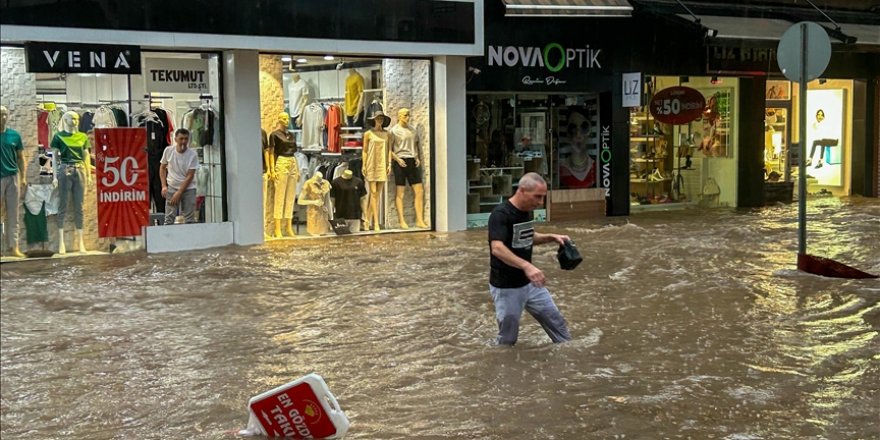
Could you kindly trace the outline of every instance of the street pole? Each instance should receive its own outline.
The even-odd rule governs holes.
[[[806,100],[807,96],[807,60],[808,52],[807,47],[808,35],[807,37],[808,28],[807,23],[801,23],[801,59],[799,89],[799,131],[800,147],[799,162],[798,213],[798,255],[806,255],[806,170],[807,150],[807,117],[806,113],[807,109]]]

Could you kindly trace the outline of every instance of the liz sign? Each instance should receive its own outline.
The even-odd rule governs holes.
[[[95,146],[97,187],[98,229],[99,237],[128,237],[141,235],[141,228],[149,224],[149,213],[148,180],[146,146],[147,135],[145,128],[112,128],[110,129],[95,129]]]
[[[664,89],[655,94],[651,100],[649,107],[652,115],[659,122],[674,125],[686,124],[700,118],[706,105],[705,97],[698,91],[689,87],[677,86]]]
[[[33,73],[97,73],[120,74],[141,74],[141,59],[140,48],[132,46],[56,43],[44,43],[30,42],[25,44],[26,60],[26,71]]]

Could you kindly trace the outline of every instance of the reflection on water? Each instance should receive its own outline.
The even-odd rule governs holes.
[[[129,438],[228,438],[246,423],[245,404],[249,397],[312,371],[323,374],[353,422],[349,438],[573,439],[644,438],[743,439],[880,438],[880,282],[823,279],[795,271],[796,207],[790,206],[748,211],[652,213],[598,223],[556,224],[547,228],[572,235],[588,262],[573,272],[562,272],[553,265],[555,249],[546,246],[535,253],[576,340],[552,346],[538,325],[526,317],[518,346],[512,349],[492,347],[495,325],[486,283],[487,248],[484,230],[445,235],[426,233],[294,242],[167,255],[128,255],[6,264],[2,273],[2,438],[92,439]],[[810,203],[810,252],[880,273],[880,202],[827,199]]]

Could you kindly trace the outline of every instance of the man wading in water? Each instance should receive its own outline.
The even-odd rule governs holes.
[[[536,233],[534,229],[533,210],[543,205],[548,185],[538,173],[527,173],[520,179],[516,193],[493,209],[489,219],[488,236],[490,248],[490,291],[494,303],[499,329],[497,343],[501,345],[512,345],[516,343],[523,309],[527,310],[542,326],[554,343],[569,341],[571,337],[565,321],[545,287],[545,274],[531,263],[533,244],[556,243],[562,245],[570,238],[564,235]]]

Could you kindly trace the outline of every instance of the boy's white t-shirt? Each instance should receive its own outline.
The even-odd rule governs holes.
[[[164,151],[160,163],[167,164],[167,184],[169,188],[179,189],[186,177],[188,170],[197,170],[199,165],[197,152],[190,148],[182,153],[177,152],[175,145],[166,147]],[[194,177],[186,189],[196,189],[196,178]]]

